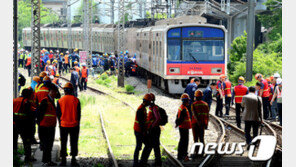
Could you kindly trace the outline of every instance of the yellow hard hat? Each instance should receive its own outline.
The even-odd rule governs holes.
[[[60,53],[60,55],[63,55],[63,53]]]
[[[196,90],[194,95],[196,96],[194,97],[202,97],[203,96],[203,92],[200,90]]]
[[[56,73],[56,77],[59,77],[61,75],[57,74]]]
[[[50,64],[50,60],[47,60],[47,64]]]
[[[76,62],[75,60],[74,64],[78,64],[77,60]]]
[[[241,76],[237,79],[240,81],[245,81],[245,80],[243,76]]]

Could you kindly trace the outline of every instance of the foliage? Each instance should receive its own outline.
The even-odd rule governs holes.
[[[19,167],[17,166],[23,166],[24,164],[24,162],[23,162],[18,154],[20,154],[20,152],[20,150],[16,151],[19,153],[14,153],[13,156],[13,166]],[[21,151],[22,152],[24,152],[24,150]]]
[[[83,18],[84,10],[83,12],[84,5],[82,0],[80,5],[81,6],[79,6],[77,11],[74,17],[74,21],[73,19],[72,23],[83,23]],[[100,19],[98,15],[99,13],[98,14],[99,9],[98,8],[98,4],[93,1],[92,2],[92,7],[93,5],[92,11],[93,17],[92,22],[93,24],[96,20],[100,22]]]
[[[111,81],[111,77],[110,79],[106,73],[102,73],[104,74],[100,75],[99,79],[96,80],[96,83],[100,85],[107,86],[105,87],[110,87],[111,85],[110,86]]]
[[[24,1],[18,1],[18,40],[21,41],[22,39],[22,32],[23,28],[28,27],[30,27],[31,23],[31,2],[27,0],[28,1],[22,0]],[[40,8],[41,12],[40,13],[41,20],[41,24],[55,23],[60,21],[58,15],[51,10],[43,6],[42,2]]]
[[[163,13],[155,13],[154,16],[155,19],[163,19],[167,18],[167,14],[165,13],[161,14]],[[148,11],[146,11],[146,18],[152,18],[152,14]]]
[[[134,92],[134,88],[135,89],[132,85],[125,85],[125,88],[127,92]]]
[[[82,108],[87,105],[89,104],[93,105],[95,102],[95,98],[92,96],[88,96],[80,95],[79,98],[81,106],[81,108]]]
[[[267,29],[271,29],[272,30],[268,33],[268,37],[272,40],[276,40],[278,35],[278,34],[282,35],[282,0],[266,0],[268,1],[264,4],[267,6],[267,12],[262,13],[264,14],[259,14],[258,17],[263,26]]]

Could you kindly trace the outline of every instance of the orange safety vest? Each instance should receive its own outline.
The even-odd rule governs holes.
[[[59,79],[60,78],[55,77],[52,82],[53,83],[57,85],[59,83],[57,83]]]
[[[63,127],[75,127],[79,125],[78,115],[77,106],[78,108],[79,99],[72,95],[65,95],[58,100],[58,101],[61,111],[61,117],[60,119],[62,128]]]
[[[191,127],[191,121],[189,111],[188,111],[187,107],[182,104],[179,108],[178,111],[178,118],[180,118],[181,114],[181,113],[185,108],[186,112],[186,117],[185,117],[183,122],[179,125],[179,128],[186,129],[191,129],[192,125]]]
[[[157,105],[154,105],[153,108],[149,106],[149,108],[146,122],[147,128],[148,129],[150,129],[152,125],[155,120],[155,117],[153,112],[154,108],[157,110],[159,109]]]
[[[248,90],[248,88],[246,86],[242,85],[238,85],[234,87],[235,99],[235,103],[241,103],[242,101],[242,97],[247,94]]]
[[[38,105],[40,105],[42,98],[43,100],[46,96],[47,98],[48,92],[49,94],[49,89],[47,87],[43,86],[35,93],[35,101],[39,102],[38,103]]]
[[[55,103],[51,101],[48,97],[47,95],[46,97],[41,100],[44,101],[44,99],[47,103],[47,107],[43,118],[40,122],[40,126],[47,127],[55,127],[56,125],[57,119],[56,112],[56,108],[54,104]]]
[[[82,78],[87,78],[88,77],[87,72],[87,68],[82,68],[81,71]]]
[[[27,60],[26,66],[32,65],[31,64],[31,57],[28,57]]]
[[[68,55],[65,55],[64,60],[65,58],[65,64],[69,64],[69,59]]]
[[[136,132],[142,132],[140,125],[137,119],[137,114],[136,112],[135,122],[134,123],[134,127],[133,127]],[[144,105],[142,104],[138,107],[137,112],[140,110],[142,110],[139,112],[144,112],[145,118],[146,121],[147,119],[147,111]]]
[[[80,68],[78,66],[74,66],[76,72],[79,74]]]
[[[198,123],[199,125],[203,125],[207,126],[208,125],[209,115],[209,108],[207,103],[201,100],[199,101],[195,101],[192,105],[192,110],[193,116],[192,120],[194,119],[191,124],[195,124]]]
[[[224,93],[227,97],[231,97],[231,82],[229,81],[225,81],[225,86]]]
[[[269,97],[269,91],[268,82],[264,79],[262,82],[264,85],[262,96],[263,97]]]
[[[19,116],[19,118],[24,118],[28,115],[25,113],[24,113],[21,107],[22,107],[22,104],[25,104],[27,101],[28,100],[23,98],[23,97],[20,97],[13,99],[13,114],[17,116]],[[15,124],[15,121],[13,121],[13,124]]]

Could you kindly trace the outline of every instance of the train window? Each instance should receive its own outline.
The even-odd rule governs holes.
[[[223,61],[224,59],[223,52],[224,41],[220,40],[209,40],[205,41],[191,40],[183,40],[182,55],[182,59],[186,61]],[[217,54],[216,52],[217,50]]]
[[[177,60],[181,60],[180,52],[181,46],[181,41],[179,40],[173,39],[169,39],[168,42],[168,60],[171,61]]]

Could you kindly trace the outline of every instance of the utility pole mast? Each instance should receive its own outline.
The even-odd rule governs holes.
[[[115,0],[110,0],[111,4],[111,24],[114,24],[114,11],[115,9],[114,8]]]
[[[253,63],[253,46],[254,42],[255,26],[255,6],[256,0],[249,0],[248,3],[248,8],[247,25],[247,49],[246,66],[246,80],[248,81],[252,81]]]
[[[13,35],[14,42],[13,49],[13,98],[17,98],[18,94],[18,57],[17,53],[18,47],[17,42],[18,44],[17,33],[17,8],[18,8],[17,4],[17,0],[14,0],[13,3]]]
[[[84,0],[83,3],[84,18],[83,23],[83,33],[84,37],[83,46],[85,52],[86,50],[87,54],[87,63],[86,63],[88,68],[91,68],[92,64],[90,50],[90,39],[89,39],[91,35],[90,36],[91,30],[90,25],[90,21],[89,16],[90,18],[89,6],[91,6],[89,0]]]
[[[31,58],[31,79],[33,79],[33,76],[39,75],[40,71],[40,0],[31,0],[32,13],[32,17],[31,28],[32,35]]]
[[[121,57],[120,52],[122,51],[123,52],[125,48],[124,47],[124,32],[125,14],[125,0],[119,0],[118,9],[118,18],[119,18],[117,27],[118,31],[118,52],[116,53],[119,53],[118,56],[118,87],[124,87],[124,57]]]
[[[71,23],[71,0],[67,0],[67,20],[68,36],[68,49],[69,53],[72,53],[72,38]]]

